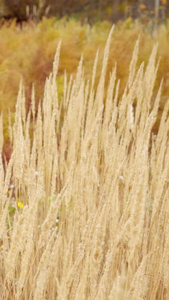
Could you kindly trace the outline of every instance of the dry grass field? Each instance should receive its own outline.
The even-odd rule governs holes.
[[[35,88],[35,95],[36,101],[35,106],[37,111],[38,100],[43,98],[43,93],[46,77],[52,72],[53,60],[58,43],[62,39],[59,67],[57,77],[57,87],[59,100],[63,97],[64,74],[66,69],[68,79],[71,74],[75,78],[77,68],[82,52],[84,59],[84,75],[86,80],[91,79],[92,67],[96,52],[99,47],[99,57],[94,88],[96,89],[99,80],[99,76],[102,66],[102,60],[100,59],[103,55],[105,44],[112,25],[108,22],[98,22],[90,26],[88,23],[82,24],[77,20],[64,18],[60,20],[53,18],[48,19],[44,18],[41,22],[36,25],[32,22],[22,24],[21,28],[14,20],[0,27],[0,109],[3,113],[4,127],[4,141],[3,154],[9,159],[11,153],[11,149],[9,145],[8,122],[8,113],[9,109],[11,121],[13,124],[15,107],[19,83],[22,77],[26,98],[26,112],[29,110],[31,102],[32,84]],[[160,58],[160,63],[152,97],[154,98],[157,92],[162,77],[164,79],[160,105],[160,110],[162,110],[169,94],[169,58],[168,54],[169,42],[169,23],[161,24],[156,31],[152,31],[151,26],[145,26],[141,23],[129,19],[124,22],[116,24],[110,46],[110,53],[107,67],[106,88],[109,74],[117,61],[116,77],[120,79],[119,96],[121,98],[128,79],[128,72],[134,46],[138,37],[140,37],[139,55],[136,68],[144,61],[146,67],[152,49],[154,44],[158,43],[158,48],[157,57]]]
[[[53,65],[53,71],[46,80],[43,100],[39,102],[38,111],[35,110],[35,99],[33,91],[29,113],[26,113],[24,87],[21,81],[17,100],[14,124],[9,123],[9,133],[12,153],[9,163],[2,156],[0,160],[0,300],[123,300],[169,300],[169,139],[168,135],[169,123],[169,99],[165,103],[158,130],[154,130],[160,104],[163,82],[161,81],[156,97],[152,95],[158,68],[157,45],[153,48],[146,68],[144,62],[136,69],[139,47],[139,39],[135,46],[123,95],[119,97],[120,82],[116,75],[116,64],[110,74],[106,72],[113,28],[109,35],[105,49],[100,77],[96,88],[97,64],[101,59],[97,51],[91,80],[86,80],[84,74],[83,57],[81,57],[75,79],[65,74],[63,86],[63,101],[59,99],[56,81],[61,47],[59,42]],[[0,125],[0,152],[3,147],[3,119],[1,114]],[[109,75],[109,84],[104,81]]]

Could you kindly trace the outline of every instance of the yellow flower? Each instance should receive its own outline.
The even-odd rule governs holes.
[[[23,208],[23,206],[24,206],[22,202],[18,202],[17,205],[18,207]]]
[[[142,4],[140,4],[139,8],[142,9],[146,9],[146,5]]]

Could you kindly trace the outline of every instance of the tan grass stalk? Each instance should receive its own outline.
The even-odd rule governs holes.
[[[64,78],[63,99],[59,99],[57,80],[61,42],[58,46],[53,65],[53,71],[46,80],[43,100],[39,102],[36,113],[36,104],[34,86],[32,90],[31,107],[26,117],[24,88],[21,80],[17,101],[13,127],[9,117],[9,128],[12,153],[9,163],[1,154],[0,159],[0,293],[2,300],[44,300],[95,299],[99,300],[146,299],[169,299],[168,278],[169,240],[168,236],[169,196],[169,137],[168,133],[169,123],[168,113],[169,109],[169,100],[161,113],[159,128],[155,125],[158,119],[163,80],[156,95],[154,95],[154,88],[159,62],[156,63],[157,44],[153,49],[146,67],[144,63],[137,67],[138,58],[139,38],[135,46],[129,70],[129,76],[123,93],[119,92],[120,82],[117,77],[118,64],[110,74],[106,74],[107,70],[113,27],[105,48],[102,67],[98,85],[96,81],[99,57],[97,52],[90,80],[85,81],[83,61],[83,56],[81,56],[76,76],[68,80],[66,72]],[[0,152],[3,148],[2,117],[0,123],[1,138]]]

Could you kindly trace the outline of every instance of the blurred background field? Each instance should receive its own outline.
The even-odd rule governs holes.
[[[52,16],[56,16],[59,18],[65,16],[79,18],[83,23],[85,19],[89,24],[99,21],[107,20],[114,23],[119,20],[123,20],[131,17],[134,19],[140,19],[144,22],[147,22],[150,18],[154,20],[154,22],[164,21],[169,15],[169,4],[167,0],[62,0],[58,1],[54,0],[0,0],[0,16],[7,18],[12,18],[14,17],[21,21],[31,19],[38,22],[43,16],[51,17]]]
[[[31,104],[32,87],[34,84],[35,90],[36,104],[43,96],[43,90],[45,81],[52,69],[55,52],[59,41],[62,41],[59,70],[57,80],[60,101],[62,100],[64,75],[66,70],[68,78],[76,73],[77,67],[82,53],[84,60],[84,71],[87,79],[91,78],[93,64],[96,52],[99,48],[99,61],[97,73],[97,78],[99,78],[102,63],[103,51],[108,34],[113,23],[116,23],[111,45],[108,69],[108,75],[117,62],[117,76],[120,80],[120,95],[122,95],[126,81],[128,77],[129,65],[136,40],[140,37],[140,47],[138,65],[143,61],[147,62],[154,43],[158,43],[158,56],[160,60],[159,68],[155,87],[154,94],[157,92],[161,79],[164,78],[161,106],[161,111],[169,93],[169,58],[168,54],[169,44],[169,5],[166,0],[156,1],[105,1],[101,0],[97,1],[63,1],[58,4],[54,1],[9,1],[0,1],[1,28],[0,29],[0,109],[3,113],[4,119],[4,130],[5,142],[4,151],[8,158],[11,153],[8,144],[8,115],[10,110],[10,120],[14,119],[15,106],[20,79],[24,81],[27,110]]]

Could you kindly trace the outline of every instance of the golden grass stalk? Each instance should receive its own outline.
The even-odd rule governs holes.
[[[24,90],[22,82],[19,89],[14,124],[9,126],[13,151],[9,164],[5,163],[2,156],[0,162],[0,290],[1,300],[33,300],[106,299],[141,299],[169,299],[168,249],[169,245],[168,231],[169,203],[169,154],[168,150],[169,140],[168,132],[169,124],[169,99],[166,103],[162,113],[158,131],[154,128],[158,115],[163,81],[155,97],[153,91],[158,67],[156,63],[157,45],[154,46],[147,66],[137,64],[139,39],[136,44],[130,66],[128,79],[122,97],[119,97],[119,81],[116,77],[117,68],[116,64],[109,76],[108,85],[106,72],[113,28],[108,38],[103,59],[103,65],[98,86],[95,88],[95,82],[99,51],[96,55],[91,82],[84,79],[83,57],[81,57],[76,77],[68,79],[65,72],[63,99],[59,99],[57,89],[57,76],[61,43],[58,46],[52,72],[46,80],[43,101],[38,104],[37,114],[35,107],[35,92],[33,87],[32,94],[32,102],[30,110],[26,115]],[[0,124],[0,146],[2,151],[2,118]]]

